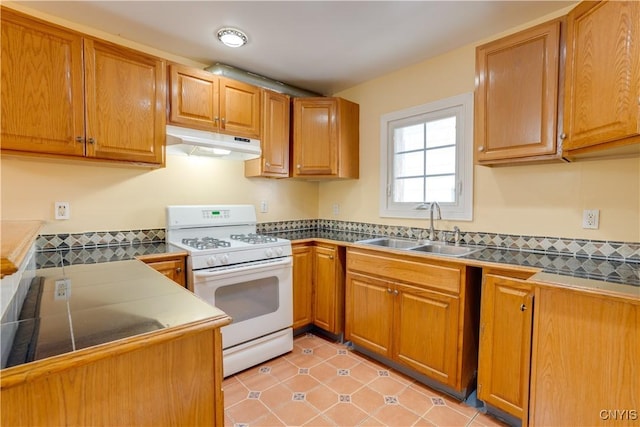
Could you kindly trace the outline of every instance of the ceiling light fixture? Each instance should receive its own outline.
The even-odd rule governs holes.
[[[220,41],[227,46],[235,48],[240,47],[246,44],[248,39],[245,33],[238,29],[234,28],[223,28],[217,31],[217,36]]]

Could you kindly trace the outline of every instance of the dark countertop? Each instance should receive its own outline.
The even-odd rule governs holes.
[[[502,249],[488,247],[468,255],[449,259],[460,260],[469,263],[492,263],[534,268],[546,273],[614,283],[631,286],[630,293],[640,293],[640,263],[626,262],[604,259],[570,256],[553,253],[544,253]],[[331,240],[340,243],[352,244],[358,241],[382,236],[341,231],[323,230],[311,230],[282,231],[269,234],[294,241],[299,240],[324,239]]]
[[[198,298],[181,286],[139,261],[130,260],[93,264],[86,264],[36,270],[36,277],[29,287],[18,322],[2,323],[2,368],[18,365],[121,339],[219,316],[225,316],[223,312]],[[12,343],[8,348],[4,343]]]

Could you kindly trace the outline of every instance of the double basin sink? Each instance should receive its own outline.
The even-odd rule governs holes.
[[[480,248],[468,246],[447,244],[448,243],[431,241],[423,242],[400,239],[382,237],[358,241],[356,243],[380,247],[384,247],[392,249],[405,250],[412,252],[417,252],[456,257],[466,256],[481,249]]]

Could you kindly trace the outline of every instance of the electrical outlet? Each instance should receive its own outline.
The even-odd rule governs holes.
[[[69,299],[71,291],[71,279],[59,279],[55,281],[54,300],[64,300]]]
[[[260,203],[260,212],[263,213],[268,213],[268,201],[264,200],[263,199]]]
[[[594,209],[592,210],[584,210],[583,212],[582,229],[599,229],[599,209]]]
[[[335,202],[332,206],[332,211],[334,216],[338,216],[340,213],[340,205],[336,203]]]
[[[66,220],[70,219],[70,203],[68,202],[55,202],[54,207],[54,215],[55,219],[62,220]]]

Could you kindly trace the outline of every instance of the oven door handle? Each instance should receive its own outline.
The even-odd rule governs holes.
[[[230,274],[242,273],[249,271],[254,271],[257,269],[270,269],[288,266],[292,265],[292,257],[287,256],[277,261],[270,262],[254,263],[249,265],[232,268],[225,268],[218,271],[194,271],[193,273],[194,277],[210,278]]]

